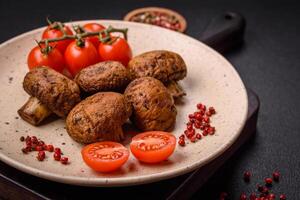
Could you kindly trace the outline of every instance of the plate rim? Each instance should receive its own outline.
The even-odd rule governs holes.
[[[69,184],[73,185],[88,186],[99,186],[104,187],[137,185],[155,182],[162,180],[168,179],[191,172],[191,171],[201,167],[213,160],[219,156],[228,149],[239,136],[246,122],[248,111],[248,98],[245,85],[239,74],[234,67],[226,58],[216,51],[202,42],[192,37],[179,32],[175,32],[170,30],[152,25],[145,24],[134,22],[125,21],[119,20],[107,20],[96,19],[92,20],[80,20],[72,22],[66,22],[66,24],[85,23],[92,22],[115,23],[119,23],[128,24],[136,26],[144,26],[148,27],[151,26],[151,28],[169,32],[172,32],[172,34],[178,34],[202,46],[206,50],[212,53],[216,57],[226,63],[227,66],[233,71],[233,75],[240,81],[242,90],[241,93],[244,97],[246,105],[241,122],[236,134],[227,142],[223,144],[214,152],[208,156],[201,162],[196,162],[188,166],[181,167],[174,170],[146,175],[142,175],[137,177],[116,177],[91,177],[61,176],[61,175],[45,171],[28,166],[11,158],[4,154],[0,152],[0,160],[8,165],[17,169],[21,171],[38,177],[57,182]],[[21,34],[11,38],[0,44],[0,49],[11,43],[21,38],[39,31],[43,30],[47,26],[43,26]]]

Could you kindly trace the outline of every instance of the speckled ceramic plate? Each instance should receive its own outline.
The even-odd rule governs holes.
[[[22,88],[22,82],[27,70],[26,57],[31,48],[35,45],[34,39],[39,39],[43,28],[31,31],[14,38],[0,45],[0,89],[2,93],[0,101],[0,160],[24,172],[47,179],[64,183],[88,186],[121,186],[148,183],[177,176],[191,171],[207,163],[223,153],[238,137],[245,123],[248,104],[246,90],[239,76],[231,64],[222,56],[202,43],[186,35],[154,26],[137,23],[118,21],[98,21],[106,25],[111,25],[122,28],[129,27],[129,42],[133,50],[134,55],[147,51],[160,49],[169,50],[179,53],[184,59],[188,67],[188,76],[180,83],[185,90],[187,95],[177,107],[178,111],[176,125],[173,133],[177,136],[183,133],[187,119],[187,115],[195,110],[195,105],[199,102],[214,106],[218,113],[212,117],[212,123],[217,129],[215,135],[206,137],[198,142],[189,144],[184,147],[177,146],[173,155],[166,161],[157,165],[150,165],[139,163],[131,154],[127,163],[118,172],[107,174],[97,173],[91,170],[82,160],[80,152],[82,145],[75,142],[68,136],[63,119],[53,120],[39,127],[35,127],[18,118],[17,110],[25,103],[29,97]],[[61,147],[65,155],[69,156],[71,163],[67,165],[63,165],[53,159],[51,154],[47,154],[48,156],[44,162],[37,161],[36,152],[25,155],[20,151],[24,144],[20,142],[19,137],[27,135],[35,135],[48,143]],[[80,21],[73,24],[85,23],[88,21]],[[130,137],[123,144],[128,145]]]

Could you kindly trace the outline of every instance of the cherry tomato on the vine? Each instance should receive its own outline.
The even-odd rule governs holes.
[[[84,44],[82,46],[78,46],[76,41],[71,42],[68,46],[64,54],[66,65],[70,73],[74,76],[82,69],[86,67],[96,63],[99,62],[99,56],[96,49],[93,44],[89,41],[88,40],[84,40]]]
[[[98,32],[103,30],[106,28],[102,25],[97,23],[88,23],[84,25],[83,28],[86,32]],[[100,42],[98,36],[90,36],[92,37],[87,37],[86,39],[92,42],[97,49]]]
[[[112,60],[121,62],[126,67],[129,61],[132,57],[132,53],[131,49],[129,45],[125,39],[121,38],[111,37],[112,44],[108,43],[100,43],[99,46],[98,51],[100,56],[100,60],[103,61]]]
[[[64,35],[62,31],[57,28],[52,28],[52,25],[49,25],[44,31],[42,35],[42,39],[52,39],[61,37]],[[50,45],[56,48],[63,54],[65,50],[72,40],[71,39],[68,39],[64,40],[56,42],[51,42]],[[68,26],[64,25],[63,28],[67,35],[73,35],[72,31],[71,30]]]
[[[35,46],[30,52],[27,59],[27,62],[29,69],[32,69],[36,67],[42,66],[46,66],[50,67],[55,70],[59,72],[62,72],[64,68],[64,59],[60,51],[55,48],[51,49],[47,54],[42,52],[39,46]]]

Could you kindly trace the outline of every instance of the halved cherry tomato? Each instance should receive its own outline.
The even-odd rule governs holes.
[[[100,60],[103,61],[112,60],[121,62],[126,67],[129,61],[132,57],[132,53],[131,49],[129,45],[125,39],[121,38],[112,37],[112,44],[108,44],[100,43],[99,46],[98,51],[100,56]]]
[[[52,28],[52,27],[50,24],[44,31],[42,35],[42,39],[49,39],[58,38],[63,36],[63,32],[57,28]],[[72,40],[70,39],[66,39],[68,40],[64,40],[56,42],[51,42],[50,44],[51,46],[56,48],[63,54],[64,54],[65,50]],[[64,25],[63,28],[67,35],[73,35],[72,31],[71,30],[68,26]]]
[[[147,163],[157,163],[167,159],[174,151],[174,150],[176,146],[176,137],[173,135],[167,132],[159,131],[148,131],[150,132],[146,132],[139,134],[132,138],[132,143],[131,141],[130,147],[131,151],[136,158],[141,161]]]
[[[102,25],[97,23],[88,23],[84,25],[83,28],[86,32],[97,32],[105,29],[106,28]],[[90,41],[94,44],[95,48],[98,48],[98,46],[100,43],[98,36],[93,36],[86,38],[86,39]]]
[[[75,41],[69,44],[69,45],[66,50],[64,55],[66,64],[68,69],[70,73],[74,76],[82,69],[86,67],[96,63],[99,62],[99,56],[96,49],[93,44],[89,41],[85,39],[83,46],[78,46]]]
[[[129,151],[122,144],[114,142],[106,141],[102,142],[99,142],[91,144],[88,145],[83,148],[81,152],[83,159],[87,165],[96,171],[103,172],[111,172],[116,170],[120,168],[128,159],[129,155]]]
[[[40,48],[39,46],[35,46],[30,52],[27,59],[27,63],[30,70],[36,67],[42,66],[46,66],[50,67],[55,70],[59,72],[62,72],[64,68],[64,59],[60,51],[55,48],[51,49],[51,51],[47,53],[49,54],[42,53]]]

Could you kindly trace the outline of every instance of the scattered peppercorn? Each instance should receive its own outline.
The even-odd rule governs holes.
[[[53,154],[54,160],[59,161],[60,161],[61,157],[61,154],[57,152],[53,152],[55,153]]]
[[[24,154],[26,154],[32,151],[38,151],[38,153],[36,157],[39,161],[43,161],[45,159],[46,155],[45,151],[51,152],[55,151],[53,156],[55,160],[60,161],[61,161],[62,164],[69,164],[67,156],[61,159],[61,157],[62,153],[60,148],[56,147],[55,149],[54,146],[49,144],[50,145],[45,144],[45,142],[39,139],[35,136],[26,136],[26,138],[23,136],[21,136],[20,139],[21,142],[25,142],[26,146],[21,149]]]
[[[240,196],[240,200],[247,200],[247,195],[244,193],[243,192]]]
[[[228,198],[228,194],[225,192],[221,192],[220,195],[220,200],[226,200]]]
[[[37,157],[37,158],[39,161],[43,161],[45,158],[45,152],[43,151],[39,151]]]
[[[179,139],[178,144],[181,146],[185,146],[185,140],[183,139]]]
[[[286,200],[286,195],[285,194],[281,194],[279,197],[280,200]]]
[[[272,178],[265,178],[265,181],[266,185],[270,186],[270,184],[271,186],[273,181]]]
[[[245,182],[249,182],[251,177],[251,173],[249,171],[245,171],[244,173],[244,177],[243,177]]]
[[[280,173],[276,171],[274,173],[273,171],[272,177],[273,175],[273,180],[277,182],[279,181]]]
[[[251,193],[249,197],[250,200],[256,200],[257,197],[255,193]]]
[[[68,164],[68,158],[66,157],[62,157],[60,160],[62,164]]]

